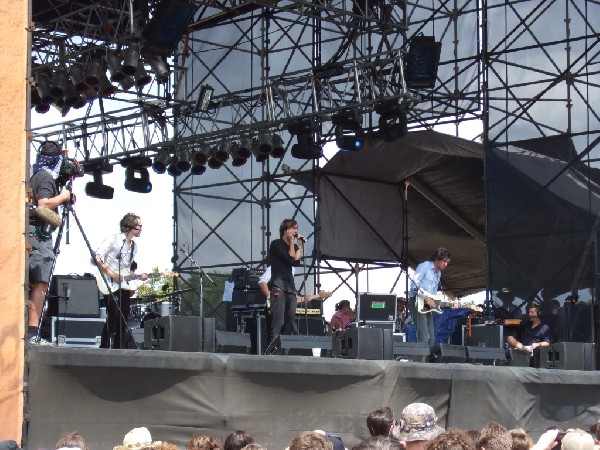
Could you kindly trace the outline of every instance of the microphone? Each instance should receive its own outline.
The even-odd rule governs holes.
[[[63,286],[63,297],[68,301],[70,297],[71,292],[69,283],[64,283]]]
[[[303,236],[299,236],[299,238],[297,235],[297,239],[303,242],[307,242],[308,240],[307,238]]]
[[[30,209],[34,214],[39,219],[57,229],[61,224],[62,220],[61,216],[52,210],[44,206],[29,205]]]

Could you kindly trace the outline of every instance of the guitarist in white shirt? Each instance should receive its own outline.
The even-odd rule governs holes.
[[[426,304],[431,308],[436,308],[436,302],[432,299],[436,296],[441,280],[441,273],[448,265],[450,261],[451,255],[447,249],[440,247],[435,252],[430,259],[419,264],[416,269],[411,281],[409,305],[413,319],[415,322],[417,330],[417,342],[424,342],[431,346],[435,344],[435,330],[432,314],[422,314],[417,311],[417,295],[423,296]]]
[[[127,323],[130,311],[130,300],[135,288],[131,286],[125,281],[126,275],[130,275],[130,268],[138,247],[132,239],[141,235],[142,225],[140,217],[132,213],[128,213],[120,220],[120,227],[121,233],[109,235],[102,243],[96,252],[96,259],[100,268],[109,282],[115,282],[119,288],[110,295],[105,295],[107,302],[107,322],[104,327],[101,338],[101,348],[109,348],[111,344],[111,337],[115,336],[111,348],[124,348],[128,336]],[[135,277],[143,281],[149,278],[145,273]]]

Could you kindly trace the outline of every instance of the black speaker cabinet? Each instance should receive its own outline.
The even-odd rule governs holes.
[[[468,361],[473,364],[477,364],[499,366],[505,366],[509,364],[506,355],[506,350],[503,348],[494,348],[475,346],[466,346]]]
[[[144,347],[150,349],[187,352],[198,352],[202,350],[202,322],[199,316],[166,316],[151,320],[145,321],[144,332]]]
[[[295,319],[298,327],[299,334],[309,335],[314,336],[323,336],[326,334],[323,319],[321,316],[309,316],[306,318],[301,315],[297,315]],[[307,321],[308,323],[308,329],[307,326]]]
[[[530,367],[531,363],[531,356],[529,351],[520,350],[514,349],[509,349],[509,356],[510,360],[509,362],[511,366],[520,367]]]
[[[203,351],[208,352],[215,352],[216,343],[215,340],[216,324],[214,318],[202,318],[202,332],[203,340],[202,347]]]
[[[332,356],[336,357],[354,359],[383,360],[383,330],[379,328],[356,327],[336,332],[333,338],[332,351]]]
[[[463,345],[477,347],[500,348],[504,348],[504,329],[502,325],[493,325],[481,324],[471,326],[471,338],[467,334],[467,326],[462,326],[463,342],[462,340]]]
[[[251,342],[250,335],[247,333],[232,332],[224,331],[215,331],[216,345],[216,353],[244,353],[249,354],[251,349]]]
[[[592,342],[592,329],[593,325],[592,316],[592,305],[579,304],[567,305],[558,309],[557,325],[557,329],[552,331],[556,333],[557,339],[567,342]]]
[[[321,349],[321,355],[329,356],[331,354],[332,344],[332,337],[328,336],[293,335],[279,335],[279,344],[282,353],[286,355],[296,355],[313,356],[313,349],[317,348]]]
[[[463,363],[467,362],[467,357],[466,348],[463,346],[447,344],[439,343],[441,344],[436,345],[431,348],[432,360],[433,362],[444,363]]]
[[[394,360],[401,361],[426,362],[430,356],[430,349],[427,343],[408,342],[404,342],[394,336],[393,351]]]
[[[99,306],[99,292],[97,286],[95,277],[91,276],[67,275],[53,275],[49,289],[48,316],[99,318],[100,315]]]
[[[567,370],[585,370],[586,366],[586,362],[585,357],[586,353],[584,343],[576,342],[561,342],[552,345],[540,348],[540,367],[545,368],[553,368]]]

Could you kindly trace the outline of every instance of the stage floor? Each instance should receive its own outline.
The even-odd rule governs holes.
[[[488,422],[499,422],[510,428],[522,427],[536,437],[550,425],[588,429],[600,416],[600,371],[591,372],[459,364],[356,360],[299,356],[262,356],[238,354],[192,353],[145,350],[115,350],[51,347],[36,347],[29,350],[29,419],[24,437],[27,449],[53,448],[60,433],[76,430],[82,434],[93,450],[109,450],[121,443],[124,435],[134,427],[146,426],[154,439],[172,442],[183,448],[194,433],[206,433],[222,439],[233,429],[249,430],[257,442],[271,449],[283,449],[299,431],[321,429],[341,436],[348,449],[368,435],[366,416],[380,406],[389,405],[398,416],[406,405],[413,402],[426,402],[435,408],[441,426],[468,429],[479,429]]]

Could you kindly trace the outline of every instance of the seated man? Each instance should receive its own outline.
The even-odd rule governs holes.
[[[513,336],[508,336],[506,340],[509,347],[520,350],[521,349],[526,349],[532,352],[535,360],[539,360],[539,348],[543,346],[548,346],[552,344],[552,335],[550,327],[547,324],[543,323],[539,315],[539,307],[536,305],[531,305],[528,312],[529,322],[522,325],[522,342],[520,342]],[[536,366],[535,361],[533,366]]]

